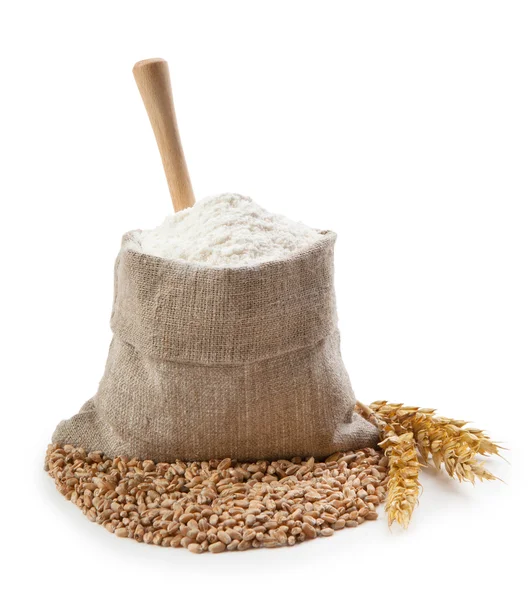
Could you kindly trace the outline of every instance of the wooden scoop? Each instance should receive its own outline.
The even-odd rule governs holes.
[[[133,68],[133,73],[151,123],[156,138],[166,177],[174,209],[176,212],[192,206],[195,201],[194,195],[180,139],[175,113],[168,65],[165,60],[158,58],[153,58],[137,62]]]

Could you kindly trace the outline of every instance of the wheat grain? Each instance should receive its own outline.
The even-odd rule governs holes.
[[[46,465],[60,492],[83,511],[87,517],[119,536],[166,547],[186,547],[193,553],[237,551],[263,547],[271,548],[331,535],[336,530],[356,526],[377,516],[374,509],[384,498],[384,494],[376,495],[378,487],[383,492],[387,482],[387,472],[382,451],[367,449],[354,453],[337,453],[325,462],[299,458],[268,462],[238,463],[229,459],[185,463],[179,460],[171,464],[117,457],[111,459],[95,452],[87,454],[83,449],[56,445],[49,446]],[[367,503],[361,496],[373,499]]]

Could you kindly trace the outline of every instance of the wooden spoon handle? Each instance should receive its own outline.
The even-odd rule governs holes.
[[[178,130],[173,101],[170,77],[167,62],[159,57],[140,61],[133,66],[133,73],[151,123],[156,139],[161,157],[173,205],[176,212],[192,206],[195,200]]]

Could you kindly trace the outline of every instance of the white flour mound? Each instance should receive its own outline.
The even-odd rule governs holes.
[[[292,221],[283,216],[270,213],[262,208],[247,197],[235,194],[226,194],[208,198],[187,209],[166,218],[162,224],[154,229],[139,232],[136,240],[141,252],[158,257],[214,266],[233,267],[256,264],[283,258],[297,251],[306,248],[321,237],[319,232],[301,223]]]

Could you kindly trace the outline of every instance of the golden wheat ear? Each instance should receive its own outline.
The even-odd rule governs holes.
[[[381,440],[380,444],[389,460],[389,474],[386,509],[390,526],[395,521],[407,528],[419,496],[419,476],[422,466],[428,466],[431,462],[438,471],[443,466],[446,473],[461,482],[467,481],[473,484],[477,481],[501,480],[485,468],[484,463],[478,460],[478,456],[498,456],[504,459],[500,452],[506,449],[495,442],[482,430],[475,428],[466,428],[467,421],[451,419],[435,416],[436,410],[390,403],[380,400],[367,406],[357,401],[356,410],[379,428]]]

